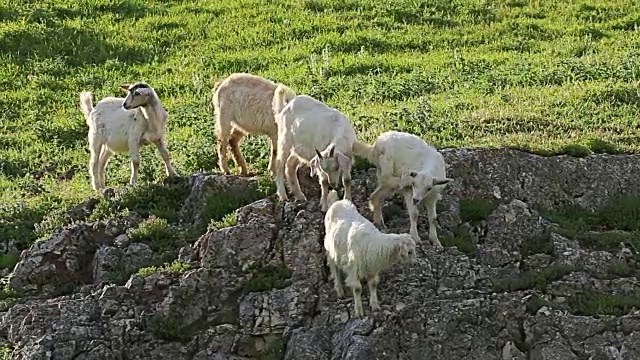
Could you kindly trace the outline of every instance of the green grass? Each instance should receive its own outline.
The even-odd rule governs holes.
[[[246,287],[248,291],[263,291],[278,288],[284,288],[290,284],[289,280],[292,274],[291,269],[282,264],[275,265],[259,266],[251,269],[252,276],[247,282]]]
[[[13,350],[9,348],[5,347],[1,347],[3,348],[0,348],[0,360],[9,360],[12,358]]]
[[[247,0],[239,2],[216,0],[186,1],[128,0],[28,1],[6,0],[0,7],[0,202],[0,239],[15,239],[21,250],[60,222],[47,220],[42,234],[36,227],[43,219],[92,196],[87,169],[87,127],[78,107],[78,93],[83,90],[94,91],[94,102],[107,95],[120,95],[119,84],[145,79],[155,87],[170,114],[168,146],[179,173],[186,174],[201,170],[217,171],[210,103],[212,82],[237,71],[251,72],[288,84],[298,92],[314,96],[350,115],[361,138],[370,142],[381,132],[393,129],[416,133],[439,147],[480,146],[509,146],[547,154],[563,152],[579,156],[594,152],[637,152],[639,129],[635,126],[640,100],[637,86],[640,73],[640,31],[640,2],[629,0],[597,1],[407,0],[384,2],[357,0]],[[267,139],[251,136],[242,146],[252,171],[265,173],[268,161]],[[162,163],[153,147],[143,149],[140,186],[159,183],[164,176]],[[107,172],[108,185],[119,188],[126,184],[130,171],[126,154],[113,157]],[[167,212],[162,217],[172,222],[173,209],[148,209]]]
[[[506,278],[498,280],[494,284],[494,292],[516,291],[530,289],[545,290],[548,284],[559,279],[572,272],[578,270],[574,267],[565,265],[556,265],[554,264],[540,270],[532,270]]]
[[[162,266],[158,267],[154,266],[142,268],[138,270],[138,274],[142,276],[147,276],[158,273],[159,274],[168,274],[175,275],[183,273],[189,269],[189,264],[176,260],[171,263],[166,263]]]
[[[597,294],[586,292],[570,297],[570,303],[576,315],[584,315],[588,316],[599,315],[613,315],[620,316],[628,313],[634,310],[640,310],[640,299],[634,296],[615,295],[607,294]]]

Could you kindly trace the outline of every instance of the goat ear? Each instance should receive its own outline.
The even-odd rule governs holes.
[[[352,161],[349,157],[339,152],[336,155],[336,156],[338,163],[339,166],[343,172],[349,172],[351,171]]]
[[[334,157],[335,150],[335,146],[333,143],[331,146],[330,144],[329,157]]]
[[[318,150],[318,149],[314,147],[314,149],[318,157],[318,158],[322,159],[322,155],[321,154]]]
[[[442,179],[434,179],[433,184],[434,186],[439,185],[443,185],[447,184],[453,180],[450,178],[444,178]]]
[[[121,90],[127,92],[128,92],[129,86],[128,84],[121,84],[120,87]]]
[[[311,160],[309,165],[310,169],[310,176],[313,177],[316,173],[317,168],[319,160],[319,158],[315,158]]]

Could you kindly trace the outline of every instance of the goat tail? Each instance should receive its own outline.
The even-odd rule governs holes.
[[[292,89],[285,85],[280,82],[275,89],[272,104],[274,115],[280,113],[287,103],[291,101],[296,95],[296,94]]]
[[[327,196],[327,206],[328,208],[332,206],[331,205],[340,200],[338,194],[336,190],[330,190]]]
[[[356,140],[353,144],[353,152],[354,154],[363,158],[374,164],[376,163],[374,158],[373,157],[373,151],[374,147],[373,146],[363,142]]]
[[[80,108],[85,117],[88,126],[90,123],[90,114],[93,109],[92,97],[92,93],[90,92],[81,92],[79,96],[80,100]]]

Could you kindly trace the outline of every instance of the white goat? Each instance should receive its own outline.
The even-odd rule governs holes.
[[[107,164],[114,153],[128,152],[131,160],[131,175],[129,183],[132,187],[137,185],[138,172],[140,164],[140,148],[151,143],[155,144],[164,162],[167,176],[178,176],[170,160],[170,155],[167,149],[165,136],[168,115],[154,89],[145,82],[138,82],[131,85],[126,84],[120,85],[120,89],[128,93],[125,98],[105,97],[93,106],[91,92],[80,92],[80,107],[89,127],[88,138],[90,153],[89,171],[91,176],[93,189],[99,191],[105,187],[105,172]]]
[[[230,174],[227,162],[227,148],[229,144],[237,167],[240,167],[242,176],[248,176],[247,164],[240,151],[240,144],[244,136],[249,133],[268,136],[271,142],[269,170],[273,176],[274,172],[277,143],[277,126],[274,119],[274,114],[272,106],[275,88],[279,85],[285,90],[285,102],[289,101],[296,95],[294,91],[282,84],[278,84],[259,76],[245,73],[235,73],[216,83],[213,89],[212,103],[214,110],[216,135],[218,140],[217,150],[219,167],[226,175]]]
[[[334,287],[339,299],[344,297],[342,270],[346,275],[345,284],[352,289],[355,309],[355,318],[364,316],[361,297],[362,289],[361,280],[367,280],[370,298],[369,303],[372,311],[379,311],[380,307],[377,295],[377,286],[380,280],[379,273],[395,263],[412,263],[416,261],[415,242],[411,234],[385,234],[358,212],[356,208],[349,200],[344,199],[332,203],[324,217],[325,231],[324,247],[327,255],[327,262],[334,281]],[[328,198],[332,200],[337,200],[337,195],[332,191]]]
[[[382,228],[387,227],[384,223],[381,208],[381,202],[398,191],[403,193],[410,220],[410,232],[416,241],[420,241],[417,229],[417,222],[419,214],[418,207],[425,199],[427,204],[429,227],[429,239],[434,246],[441,247],[436,228],[436,202],[441,199],[441,192],[452,179],[446,177],[445,171],[446,165],[442,154],[435,148],[416,135],[394,131],[389,131],[379,135],[373,146],[358,141],[354,146],[354,154],[366,158],[377,167],[377,178],[378,186],[370,197],[370,207],[373,212],[374,224]]]
[[[278,87],[274,96],[273,103],[278,129],[278,147],[276,161],[276,179],[277,193],[281,202],[288,199],[285,186],[285,174],[291,191],[297,200],[306,201],[306,197],[301,191],[297,175],[297,169],[303,164],[310,166],[310,175],[314,176],[317,172],[321,188],[321,207],[323,212],[327,210],[327,195],[331,185],[337,189],[341,177],[344,188],[344,198],[351,200],[351,171],[353,159],[352,146],[356,139],[355,131],[349,119],[339,111],[307,95],[298,95],[286,104],[285,99],[285,88]]]

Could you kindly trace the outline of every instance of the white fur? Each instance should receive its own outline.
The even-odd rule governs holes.
[[[339,298],[344,298],[342,271],[346,274],[345,284],[352,289],[355,309],[355,317],[362,317],[364,313],[361,300],[362,285],[361,280],[367,280],[370,298],[369,303],[372,311],[379,311],[380,307],[377,295],[377,285],[379,281],[379,273],[395,263],[405,263],[416,262],[415,242],[410,234],[385,234],[358,212],[356,208],[349,200],[343,199],[331,204],[324,218],[325,230],[324,246],[331,275],[334,280],[334,288]],[[337,195],[329,197],[337,199]]]
[[[88,136],[89,148],[91,152],[89,166],[93,189],[99,191],[105,187],[105,170],[109,160],[114,153],[128,152],[131,159],[131,169],[130,186],[136,186],[140,161],[140,148],[150,143],[155,144],[164,162],[167,176],[178,176],[170,161],[170,156],[166,146],[165,132],[168,115],[154,89],[143,82],[130,85],[121,85],[120,89],[127,92],[127,98],[105,97],[93,106],[91,92],[80,92],[80,107],[89,128]],[[134,90],[134,86],[144,86]]]
[[[416,241],[420,240],[417,229],[417,222],[419,214],[418,206],[425,199],[428,213],[429,229],[429,239],[434,246],[441,247],[436,228],[436,202],[441,199],[441,192],[451,179],[447,178],[445,173],[446,165],[442,154],[435,148],[416,135],[394,131],[389,131],[379,135],[373,146],[359,142],[353,146],[355,154],[366,158],[377,167],[377,176],[378,186],[370,197],[370,206],[373,212],[375,224],[381,227],[385,227],[381,209],[381,201],[397,192],[403,193],[410,220],[410,232]]]
[[[277,84],[260,76],[244,73],[235,73],[215,84],[213,90],[212,102],[215,118],[215,129],[218,142],[218,163],[221,170],[226,174],[230,174],[227,162],[227,145],[231,146],[233,157],[243,176],[248,176],[247,164],[240,151],[240,143],[246,134],[267,135],[271,141],[269,169],[273,176],[274,172],[278,133],[272,106],[273,102],[274,92],[277,86],[281,85],[285,92],[283,99],[285,103],[295,97],[295,92],[282,84]]]
[[[285,174],[291,190],[297,200],[306,201],[306,197],[301,191],[297,175],[297,170],[301,164],[309,165],[312,177],[317,172],[321,188],[321,202],[322,211],[328,210],[327,197],[329,186],[338,187],[341,178],[344,189],[344,198],[351,200],[351,171],[353,159],[352,146],[356,139],[356,135],[352,125],[348,118],[339,111],[307,95],[298,95],[285,105],[283,98],[283,90],[277,89],[274,98],[273,108],[276,113],[276,120],[278,127],[278,148],[276,162],[276,182],[278,197],[283,201],[288,199],[285,186]]]

